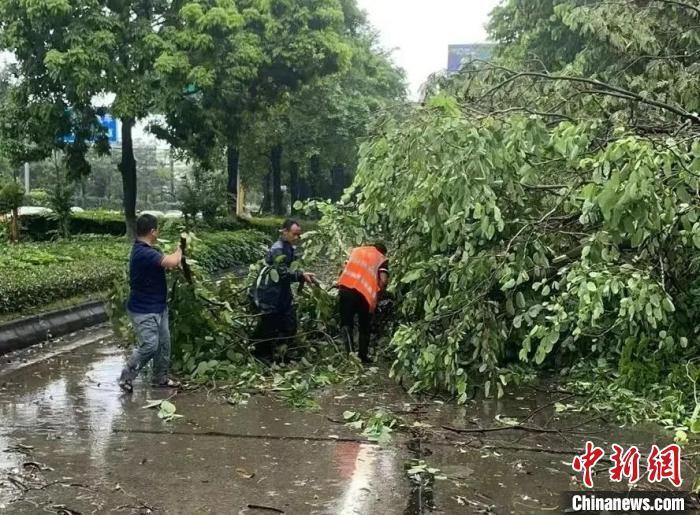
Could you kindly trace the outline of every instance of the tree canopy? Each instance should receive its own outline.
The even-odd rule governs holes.
[[[153,127],[155,133],[206,166],[225,148],[229,153],[229,174],[237,172],[238,139],[245,122],[258,111],[276,103],[283,96],[324,75],[335,73],[347,67],[353,52],[345,40],[345,15],[354,16],[353,3],[334,0],[272,1],[250,0],[184,3],[128,1],[75,2],[34,5],[11,0],[0,2],[0,46],[13,52],[17,60],[14,70],[16,80],[2,109],[4,152],[15,162],[44,159],[55,149],[62,151],[69,169],[78,177],[91,171],[85,155],[92,144],[105,153],[108,149],[106,135],[94,116],[107,110],[122,121],[121,165],[124,193],[124,208],[128,226],[133,230],[136,200],[136,166],[132,137],[133,124],[151,114],[161,114],[166,123]]]

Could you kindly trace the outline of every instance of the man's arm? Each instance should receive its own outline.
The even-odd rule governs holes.
[[[176,268],[180,265],[182,258],[182,249],[178,246],[176,250],[171,254],[164,256],[159,264],[164,268],[169,270]]]

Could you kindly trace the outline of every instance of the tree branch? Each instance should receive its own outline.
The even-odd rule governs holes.
[[[544,117],[553,117],[565,119],[572,122],[572,123],[576,121],[575,119],[566,115],[559,113],[549,112],[535,111],[528,108],[522,107],[514,107],[505,109],[488,113],[487,116],[491,116],[503,114],[507,114],[513,112],[518,112],[522,111],[527,113]]]
[[[593,79],[578,77],[551,75],[535,72],[511,72],[515,74],[495,86],[485,93],[478,101],[481,101],[506,85],[522,77],[533,77],[547,80],[562,81],[568,81],[592,85],[602,89],[587,90],[586,93],[603,94],[635,101],[656,107],[673,113],[700,126],[700,116],[690,113],[679,107],[645,98],[633,92]]]
[[[674,5],[688,9],[693,11],[700,15],[700,8],[697,7],[686,3],[675,0],[651,0],[657,2]]]

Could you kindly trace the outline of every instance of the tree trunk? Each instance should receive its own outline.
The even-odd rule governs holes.
[[[299,200],[303,201],[307,200],[311,197],[309,185],[307,179],[302,176],[299,180]]]
[[[12,208],[12,218],[10,222],[10,239],[12,243],[17,243],[19,239],[19,210],[16,208]]]
[[[281,187],[282,163],[282,147],[279,145],[275,145],[271,150],[270,156],[272,179],[272,206],[274,214],[279,216],[284,214],[282,190]]]
[[[331,173],[332,173],[331,179],[332,187],[332,198],[335,202],[340,199],[346,186],[345,183],[345,167],[341,164],[336,164],[332,169]]]
[[[170,184],[170,202],[174,202],[176,198],[175,185],[175,179],[174,162],[173,151],[171,147],[169,159],[170,169],[170,178],[169,176]]]
[[[132,131],[135,121],[133,118],[126,118],[122,120],[121,132],[122,136],[122,151],[121,162],[118,167],[122,175],[123,191],[123,201],[127,238],[131,241],[135,240],[136,236],[136,205],[137,191],[136,164],[134,153],[132,135]]]
[[[314,184],[319,184],[321,179],[321,167],[320,156],[315,155],[310,158],[309,168],[309,181],[307,182],[308,190],[307,194],[309,198],[317,196],[321,193],[314,188]]]
[[[87,182],[87,178],[84,176],[80,178],[80,184],[81,204],[83,205],[79,206],[86,210],[86,196]]]
[[[289,171],[290,175],[290,190],[291,208],[291,212],[293,215],[296,211],[294,204],[300,199],[299,182],[299,166],[298,162],[294,161],[290,163],[290,167]]]
[[[260,209],[261,213],[269,213],[271,210],[271,196],[270,192],[271,186],[271,172],[269,171],[263,178],[262,188],[263,196]]]
[[[238,148],[234,145],[230,143],[227,149],[227,170],[228,174],[227,189],[227,193],[229,209],[229,213],[233,216],[235,216],[237,212],[237,200],[238,191],[237,191],[239,167],[239,158],[240,156]]]

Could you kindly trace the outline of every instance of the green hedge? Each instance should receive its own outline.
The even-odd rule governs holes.
[[[200,243],[194,247],[194,257],[199,265],[211,272],[228,269],[243,264],[249,264],[261,259],[265,254],[272,240],[259,231],[246,230],[234,232],[221,232],[206,234]]]
[[[14,313],[73,297],[107,291],[115,281],[121,278],[128,264],[129,244],[122,239],[105,236],[81,236],[69,241],[50,243],[30,243],[0,246],[0,314]],[[252,263],[263,257],[265,248],[271,241],[265,234],[255,231],[232,232],[202,234],[193,246],[193,259],[209,271],[230,268],[236,265]],[[169,250],[171,243],[164,250]]]
[[[109,211],[87,211],[74,214],[71,221],[71,233],[75,235],[89,234],[119,236],[124,236],[126,232],[123,214]],[[253,229],[265,233],[274,239],[278,237],[280,228],[285,218],[279,217],[257,217],[251,219],[232,217],[218,219],[208,225],[213,231],[238,231],[246,229]],[[54,214],[46,215],[25,215],[20,217],[21,223],[21,233],[24,240],[37,241],[45,241],[53,239],[58,228],[58,224]],[[306,231],[314,230],[317,222],[301,220],[302,228]]]
[[[218,219],[212,223],[212,227],[217,230],[238,230],[244,228],[257,230],[265,233],[274,239],[279,238],[279,231],[285,219],[282,217],[266,217],[240,218],[229,218]],[[314,230],[317,226],[317,222],[308,220],[299,220],[303,230],[308,231]]]
[[[123,274],[124,268],[127,264],[128,243],[103,236],[101,237],[85,237],[68,242],[50,243],[36,243],[13,245],[2,248],[0,254],[0,313],[20,312],[31,307],[39,306],[79,295],[102,291],[109,287],[114,280]]]
[[[88,211],[71,215],[71,234],[90,234],[120,236],[125,236],[126,230],[123,214],[106,211]],[[21,233],[24,238],[34,241],[45,241],[51,239],[58,229],[58,222],[53,214],[24,215],[20,217],[21,227]]]
[[[114,236],[122,236],[126,234],[126,227],[123,213],[116,213],[108,211],[88,211],[74,214],[71,221],[71,231],[75,234],[106,234]]]

